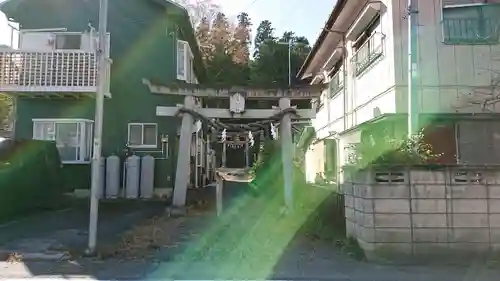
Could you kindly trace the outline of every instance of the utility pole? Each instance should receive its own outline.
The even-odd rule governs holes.
[[[288,70],[289,82],[289,86],[290,88],[292,84],[291,79],[292,79],[291,72],[291,52],[292,42],[291,37],[288,41]]]
[[[290,38],[289,37],[288,42],[278,42],[278,44],[283,44],[281,45],[287,44],[288,48],[288,86],[291,87],[292,83],[292,79],[291,62],[291,54],[292,44],[293,46],[292,38]]]
[[[89,221],[89,230],[87,254],[95,254],[97,236],[98,215],[99,195],[99,191],[102,174],[100,168],[100,164],[102,145],[103,110],[104,100],[104,95],[106,90],[107,80],[106,70],[107,68],[107,27],[108,5],[108,0],[100,0],[99,5],[99,26],[98,30],[99,44],[97,52],[98,62],[98,87],[96,95],[94,130],[94,135],[91,178],[90,216]]]
[[[416,79],[418,75],[418,58],[417,54],[418,22],[417,13],[418,15],[416,0],[408,0],[408,9],[407,13],[408,27],[408,137],[410,137],[419,131],[419,115],[418,92],[416,88]]]

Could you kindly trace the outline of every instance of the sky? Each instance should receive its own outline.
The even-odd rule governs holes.
[[[275,35],[280,36],[286,31],[294,31],[297,35],[307,37],[311,45],[313,45],[325,23],[335,4],[336,0],[237,0],[212,0],[221,7],[224,13],[231,19],[235,19],[237,14],[243,11],[247,12],[252,20],[253,24],[253,33],[261,21],[266,19],[271,21],[275,30]],[[5,36],[1,36],[5,40]]]
[[[237,14],[243,11],[247,12],[252,20],[254,32],[260,22],[267,19],[271,21],[275,30],[275,35],[280,36],[286,31],[294,31],[297,35],[307,37],[312,46],[315,42],[329,15],[334,7],[336,0],[237,0],[213,0],[216,4],[220,5],[224,13],[230,18],[235,18]]]

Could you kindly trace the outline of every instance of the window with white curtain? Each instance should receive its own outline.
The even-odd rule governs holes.
[[[92,148],[92,131],[93,121],[84,119],[33,119],[33,139],[40,140],[55,141],[57,147],[60,155],[61,161],[64,163],[87,163],[90,161]]]
[[[185,41],[178,40],[177,43],[177,79],[182,80],[186,80],[187,76],[186,73],[186,58],[187,60],[186,51],[186,47],[189,44]]]
[[[188,83],[198,84],[198,82],[194,72],[194,67],[193,63],[194,61],[194,57],[191,50],[188,41],[178,40],[177,43],[177,79],[182,80]]]
[[[153,123],[128,123],[128,146],[132,148],[157,148],[157,124]]]

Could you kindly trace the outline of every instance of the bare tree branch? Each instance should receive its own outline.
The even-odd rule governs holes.
[[[194,28],[198,27],[198,26],[202,21],[204,19],[208,20],[211,23],[217,14],[217,13],[221,11],[220,6],[214,3],[213,0],[175,0],[173,1],[185,7],[189,14],[191,22]]]
[[[462,110],[471,105],[481,105],[481,112],[495,112],[496,103],[500,103],[500,70],[495,69],[481,68],[477,69],[488,71],[492,74],[491,82],[489,86],[482,87],[478,87],[472,90],[468,95],[459,97],[458,100],[458,105],[454,107],[457,113]],[[500,54],[492,54],[492,60],[494,64],[500,64]]]

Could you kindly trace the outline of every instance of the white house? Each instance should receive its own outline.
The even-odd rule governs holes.
[[[0,48],[17,48],[18,42],[18,38],[19,24],[12,21],[8,19],[6,15],[2,12],[0,10]]]
[[[312,180],[317,174],[336,173],[336,168],[347,161],[350,144],[359,143],[364,136],[376,134],[400,134],[407,129],[408,88],[408,39],[407,0],[384,0],[380,1],[358,0],[338,0],[318,39],[298,75],[303,79],[309,79],[311,84],[328,83],[329,87],[321,97],[318,114],[313,124],[317,139],[306,154],[308,180]],[[421,127],[425,127],[426,137],[438,152],[445,153],[440,162],[483,164],[500,162],[500,121],[497,121],[500,111],[500,106],[496,102],[500,87],[500,47],[499,43],[500,21],[500,0],[415,0],[416,36],[417,63],[415,67],[414,94],[418,96],[417,109]],[[335,148],[328,148],[328,138]]]

